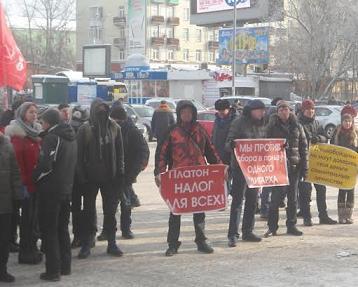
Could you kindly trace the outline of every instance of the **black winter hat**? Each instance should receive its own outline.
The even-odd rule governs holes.
[[[264,103],[260,100],[256,99],[254,100],[250,100],[247,105],[247,106],[250,110],[251,111],[259,109],[264,109],[266,108]]]
[[[119,120],[123,120],[123,121],[127,119],[127,113],[123,106],[120,106],[118,105],[111,109],[110,117],[113,119]]]
[[[228,100],[224,99],[220,99],[215,102],[215,109],[219,111],[222,110],[230,109],[230,102]]]
[[[61,121],[61,119],[59,111],[56,109],[55,109],[51,108],[53,109],[48,109],[42,114],[41,118],[44,122],[48,123],[51,127],[56,125],[60,123]]]

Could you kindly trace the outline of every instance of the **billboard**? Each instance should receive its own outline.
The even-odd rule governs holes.
[[[234,4],[235,0],[197,0],[197,13],[203,13],[221,11],[233,9]],[[236,0],[237,2],[237,9],[248,8],[250,8],[251,4],[251,0]]]
[[[107,44],[102,45],[89,45],[83,46],[83,76],[92,78],[97,77],[110,77],[111,69],[111,45]]]
[[[219,32],[219,56],[217,60],[217,64],[222,65],[231,65],[233,60],[233,46],[236,41],[236,64],[269,64],[269,27],[257,27],[251,28],[237,28],[235,40],[233,38],[233,29],[221,29]]]
[[[191,6],[191,10],[190,23],[196,25],[210,27],[231,26],[233,22],[233,10],[231,6],[234,2],[234,0],[190,0]],[[237,23],[242,26],[247,23],[255,23],[275,21],[281,21],[284,17],[284,0],[237,0]]]
[[[145,55],[146,27],[146,0],[128,0],[128,29],[129,29],[128,33],[129,43],[128,56],[134,54],[140,54]]]

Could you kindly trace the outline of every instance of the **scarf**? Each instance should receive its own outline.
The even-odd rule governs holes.
[[[16,124],[23,129],[26,134],[26,136],[34,140],[38,140],[41,129],[39,125],[35,123],[36,124],[30,125],[26,124],[21,118],[19,118],[15,120],[15,124]]]

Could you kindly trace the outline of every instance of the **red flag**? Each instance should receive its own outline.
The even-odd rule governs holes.
[[[4,9],[2,4],[0,1],[0,86],[12,88],[16,90],[22,90],[26,82],[27,76],[27,65],[24,58],[21,53],[6,22]]]

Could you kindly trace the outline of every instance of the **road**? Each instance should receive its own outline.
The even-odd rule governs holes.
[[[226,236],[229,217],[228,211],[207,214],[207,235],[215,249],[214,254],[207,255],[197,253],[194,238],[194,232],[191,216],[183,216],[181,238],[183,244],[176,256],[169,258],[165,257],[167,224],[169,212],[161,198],[153,180],[153,165],[154,145],[151,144],[152,157],[150,166],[139,178],[135,188],[141,200],[142,206],[134,210],[132,230],[135,234],[135,240],[123,240],[118,236],[120,246],[125,253],[123,258],[112,258],[106,255],[106,243],[99,241],[88,260],[77,260],[77,249],[73,253],[73,275],[64,278],[58,283],[52,283],[51,286],[143,286],[147,287],[170,286],[316,286],[358,286],[358,224],[328,226],[318,225],[315,197],[312,203],[315,226],[311,227],[303,227],[301,218],[297,226],[304,232],[304,236],[299,238],[287,236],[284,224],[284,209],[281,213],[279,236],[265,239],[260,243],[247,243],[240,241],[236,248],[228,248]],[[14,286],[48,286],[49,284],[40,281],[39,276],[44,270],[44,265],[36,266],[18,266],[16,256],[12,253],[8,270],[15,275],[17,280]],[[328,194],[329,213],[333,218],[337,217],[336,207],[337,189],[329,189]],[[266,229],[266,223],[257,218],[255,232],[262,236]],[[98,201],[99,223],[102,223],[101,201],[99,196]]]

